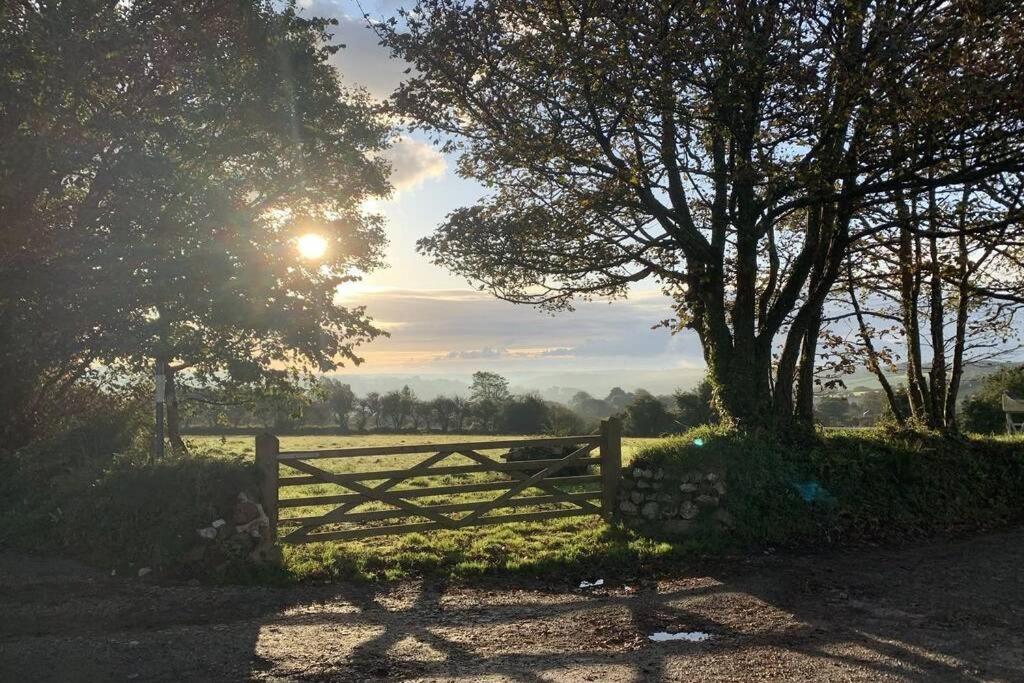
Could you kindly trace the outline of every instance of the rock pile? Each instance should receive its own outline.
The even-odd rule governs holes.
[[[664,468],[637,462],[625,471],[620,487],[618,507],[622,519],[625,524],[671,535],[684,535],[694,530],[699,523],[709,519],[715,526],[729,528],[733,527],[733,518],[723,505],[726,492],[724,477],[718,472],[696,469],[680,474],[668,474]]]
[[[245,560],[261,563],[273,560],[275,553],[270,541],[269,520],[262,506],[250,498],[246,493],[242,492],[237,496],[231,520],[221,519],[213,520],[209,526],[201,528],[196,531],[199,540],[185,556],[186,563],[194,566],[199,565],[211,568],[215,571],[222,571],[232,563]]]

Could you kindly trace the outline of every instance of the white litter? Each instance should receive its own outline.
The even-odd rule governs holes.
[[[598,579],[592,582],[584,580],[580,582],[579,587],[581,589],[601,586],[605,583],[603,579]]]
[[[701,642],[710,639],[710,634],[698,631],[692,632],[669,633],[664,631],[654,633],[648,636],[649,640],[657,642],[661,642],[679,640],[691,642]]]

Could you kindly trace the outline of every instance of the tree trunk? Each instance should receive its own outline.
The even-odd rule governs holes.
[[[958,256],[958,264],[959,276],[957,292],[958,296],[952,365],[946,394],[945,413],[945,423],[948,430],[957,431],[957,402],[963,372],[967,325],[970,305],[970,280],[972,273],[965,231],[967,204],[970,191],[969,187],[965,186],[962,194],[959,219]]]
[[[931,343],[933,353],[929,379],[930,404],[928,418],[929,426],[936,429],[948,427],[945,423],[946,373],[943,300],[941,267],[939,261],[937,230],[937,205],[934,188],[929,191],[929,217],[928,222],[931,234],[928,239],[929,251],[929,272],[930,276],[929,291],[929,315]]]
[[[771,364],[759,354],[738,354],[730,348],[711,348],[705,345],[705,355],[708,365],[708,376],[712,391],[712,402],[723,423],[740,430],[755,433],[767,433],[776,431],[776,422],[772,408],[774,404],[771,388]]]
[[[821,327],[821,314],[820,309],[813,316],[804,333],[801,345],[801,351],[797,379],[797,394],[794,413],[797,422],[806,426],[814,423],[814,398],[816,355],[817,342]]]
[[[908,393],[912,414],[916,418],[924,420],[929,402],[926,395],[922,366],[918,316],[918,301],[919,283],[918,266],[920,262],[919,249],[915,249],[915,245],[909,226],[914,219],[902,198],[897,198],[897,208],[900,220],[899,241],[901,310],[907,349],[907,377]]]
[[[164,363],[165,387],[165,402],[167,437],[172,453],[176,455],[188,455],[188,450],[180,431],[180,414],[176,391],[175,371],[169,363]]]
[[[874,373],[885,395],[890,408],[897,422],[902,424],[906,418],[898,402],[894,391],[880,364],[878,355],[870,336],[862,310],[856,296],[852,275],[852,268],[848,261],[848,290],[851,302],[858,324],[859,334],[868,357],[867,368]]]

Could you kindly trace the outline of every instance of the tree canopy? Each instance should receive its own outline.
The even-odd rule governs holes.
[[[871,206],[1023,168],[1024,157],[1022,17],[1013,2],[986,3],[877,0],[834,0],[767,2],[518,2],[514,0],[420,0],[412,10],[380,28],[385,44],[414,67],[392,100],[395,110],[436,135],[449,151],[460,152],[459,172],[492,188],[481,202],[455,211],[419,247],[436,261],[510,301],[566,308],[576,297],[625,295],[631,283],[653,277],[677,303],[668,325],[696,330],[702,342],[717,406],[724,419],[755,428],[812,420],[815,360],[824,302],[840,276],[850,247],[865,236],[852,219]]]
[[[364,93],[343,89],[328,57],[338,48],[330,44],[328,20],[302,18],[291,3],[248,1],[239,3],[88,2],[7,5],[0,16],[5,53],[0,78],[0,134],[5,150],[2,161],[4,258],[0,264],[0,313],[7,336],[24,339],[51,326],[62,347],[40,352],[39,373],[72,359],[70,373],[98,362],[134,373],[157,365],[168,377],[168,406],[174,440],[175,375],[187,370],[192,384],[252,387],[294,382],[303,371],[329,371],[342,362],[358,362],[355,346],[379,334],[361,308],[347,308],[336,301],[337,288],[380,263],[385,241],[381,219],[362,210],[363,200],[389,193],[388,167],[380,155],[391,133]],[[323,260],[303,261],[295,248],[298,236],[314,231],[328,242]],[[4,366],[20,364],[17,354],[5,355]]]

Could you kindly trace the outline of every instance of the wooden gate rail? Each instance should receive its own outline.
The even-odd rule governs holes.
[[[272,537],[276,540],[279,525],[291,528],[281,541],[291,543],[354,539],[389,534],[401,534],[445,528],[449,529],[596,514],[612,518],[621,474],[621,428],[617,419],[603,420],[599,434],[575,436],[456,443],[281,452],[277,438],[266,433],[256,438],[256,461],[261,477],[261,494],[270,523]],[[399,469],[336,473],[308,461],[334,458],[405,455],[431,454],[413,466]],[[478,451],[525,446],[575,447],[567,456],[540,460],[500,462]],[[394,488],[406,481],[429,476],[488,472],[506,474],[509,479],[447,485]],[[317,483],[346,487],[351,493],[279,499],[280,488]],[[443,504],[418,504],[409,499],[501,490],[499,495],[491,499]],[[372,522],[408,517],[425,518],[425,522],[360,527],[314,532],[326,525]],[[278,509],[336,505],[324,514],[279,519]],[[549,504],[568,504],[568,508],[489,515],[495,510]],[[594,464],[599,466],[601,474],[565,475],[562,469]],[[439,466],[442,461],[456,455],[469,459],[473,464]],[[388,505],[390,509],[355,511],[359,505],[372,502]],[[600,482],[600,489],[564,491],[560,486],[578,486]],[[299,476],[279,477],[280,466],[299,472]],[[519,495],[530,489],[538,489],[542,495]],[[361,482],[381,482],[371,486]],[[451,513],[467,513],[459,518]],[[589,455],[597,448],[598,456]]]

